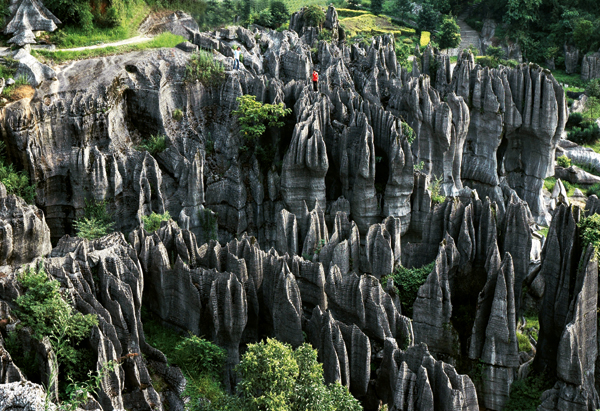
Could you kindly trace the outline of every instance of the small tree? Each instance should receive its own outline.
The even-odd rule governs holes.
[[[306,24],[310,26],[319,27],[322,25],[325,20],[325,14],[319,5],[310,5],[304,9],[303,17]]]
[[[432,31],[436,29],[438,24],[438,12],[434,8],[430,1],[426,1],[422,4],[422,8],[418,16],[417,20],[417,24],[420,30],[425,31]]]
[[[412,12],[413,8],[413,3],[409,0],[394,0],[394,14],[399,17],[404,19],[405,18],[406,18],[408,13]]]
[[[378,15],[382,12],[383,4],[383,0],[371,0],[371,6],[370,8],[372,13],[376,15]]]
[[[577,23],[573,32],[573,39],[575,44],[581,51],[585,53],[588,49],[590,45],[590,39],[592,36],[595,28],[593,23],[591,21],[584,19],[580,19]]]
[[[455,18],[450,15],[443,18],[439,31],[439,48],[444,49],[455,48],[459,46],[461,42],[460,28],[455,19]]]
[[[274,0],[270,5],[270,10],[272,17],[272,22],[275,27],[278,27],[287,22],[289,18],[290,14],[285,3],[279,0]]]
[[[250,344],[247,351],[243,356],[237,370],[241,374],[242,380],[238,386],[243,397],[248,405],[243,409],[254,410],[293,411],[304,411],[309,409],[313,411],[358,411],[362,409],[357,400],[352,397],[347,388],[337,384],[325,385],[324,381],[322,364],[317,362],[317,352],[306,343],[294,351],[290,346],[273,339],[256,344]]]
[[[238,118],[241,131],[246,140],[253,141],[261,137],[266,130],[267,125],[270,127],[281,127],[285,123],[279,119],[291,113],[291,109],[286,109],[283,103],[273,104],[265,104],[256,101],[256,96],[252,95],[244,95],[237,98],[239,108],[232,113]]]
[[[502,48],[500,47],[492,46],[488,46],[486,50],[486,54],[491,57],[495,60],[498,61],[504,58],[505,54]]]

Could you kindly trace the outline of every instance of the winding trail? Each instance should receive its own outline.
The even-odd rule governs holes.
[[[88,46],[71,48],[56,49],[52,51],[80,51],[89,49],[93,49],[104,48],[112,46],[116,47],[124,45],[134,44],[146,42],[152,40],[154,36],[138,35],[139,36],[132,37],[127,39],[114,42],[100,44]]]

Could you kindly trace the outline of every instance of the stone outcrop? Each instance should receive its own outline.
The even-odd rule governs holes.
[[[598,53],[587,54],[583,57],[581,65],[581,79],[584,81],[588,81],[600,78],[600,52],[596,52]]]
[[[4,29],[3,33],[14,36],[7,41],[20,47],[29,44],[36,44],[34,32],[43,31],[52,32],[56,30],[58,24],[61,24],[60,20],[53,15],[43,4],[40,0],[12,0],[9,9],[11,14],[8,23]]]

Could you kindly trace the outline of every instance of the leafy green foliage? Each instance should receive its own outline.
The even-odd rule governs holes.
[[[579,127],[582,122],[583,122],[584,118],[583,119],[583,114],[578,112],[573,112],[569,114],[568,120],[566,126],[568,128]]]
[[[593,144],[600,140],[600,128],[597,123],[593,122],[586,122],[581,122],[581,127],[574,127],[567,135],[567,139],[574,142],[578,144]]]
[[[247,151],[254,146],[254,152],[263,166],[269,166],[272,162],[275,155],[275,145],[268,142],[261,144],[256,144],[258,143],[268,127],[281,127],[285,124],[281,119],[291,113],[291,109],[286,109],[283,103],[273,104],[265,104],[256,101],[256,96],[252,95],[244,95],[237,98],[238,104],[238,109],[232,112],[238,119],[240,126],[240,131],[246,142]]]
[[[460,27],[458,25],[454,17],[450,15],[444,17],[441,24],[439,28],[439,32],[438,36],[439,40],[439,47],[442,49],[456,48],[460,45],[461,41]]]
[[[591,21],[584,19],[580,19],[576,24],[575,28],[573,32],[573,40],[578,48],[584,52],[588,51],[589,43],[595,29],[594,25]]]
[[[446,197],[445,196],[441,194],[441,189],[442,177],[440,177],[433,179],[433,180],[430,184],[429,188],[431,192],[431,199],[433,204],[440,204],[444,202]]]
[[[518,344],[518,348],[519,352],[523,351],[528,353],[531,349],[531,344],[527,335],[521,333],[521,332],[517,331],[516,335],[517,335]]]
[[[322,25],[325,20],[325,14],[321,7],[313,4],[305,8],[303,15],[304,20],[307,25],[317,27]]]
[[[247,405],[246,410],[302,411],[309,409],[316,411],[332,411],[336,410],[351,411],[360,410],[361,406],[350,394],[347,389],[338,384],[325,386],[322,365],[317,362],[317,352],[306,343],[294,351],[289,345],[268,338],[267,341],[249,345],[237,369],[243,379],[238,386]]]
[[[269,7],[272,18],[272,22],[274,27],[276,28],[288,22],[290,15],[290,13],[286,5],[283,1],[276,0],[272,1]]]
[[[561,167],[566,168],[570,167],[572,164],[571,159],[566,156],[567,155],[562,155],[557,158],[557,165]]]
[[[497,60],[502,60],[505,56],[504,50],[500,47],[492,46],[491,45],[487,47],[486,52],[487,55]]]
[[[582,241],[582,245],[585,249],[590,243],[596,250],[600,250],[600,214],[594,214],[588,217],[582,218],[578,224],[580,231],[580,236]]]
[[[16,195],[24,199],[27,203],[32,204],[34,203],[36,194],[35,186],[30,185],[29,178],[23,171],[17,171],[14,166],[7,161],[5,155],[5,150],[6,146],[4,141],[0,141],[0,181],[6,187],[7,193]]]
[[[167,148],[166,139],[165,135],[153,135],[148,139],[143,140],[141,144],[137,148],[138,150],[143,151],[147,151],[154,156],[159,153],[163,151]]]
[[[383,278],[382,281],[386,286],[388,279],[393,279],[396,290],[402,305],[402,312],[412,318],[412,308],[419,289],[425,282],[430,273],[432,272],[435,266],[435,261],[420,268],[406,268],[402,266],[396,267],[393,273]]]
[[[407,137],[408,143],[412,145],[416,137],[416,135],[413,129],[406,122],[402,121],[401,124],[402,134]]]
[[[203,50],[199,50],[192,54],[186,68],[186,73],[185,77],[186,81],[198,81],[207,87],[214,86],[218,86],[225,80],[225,74],[223,65],[214,59],[214,55]]]
[[[586,195],[588,196],[595,195],[600,198],[600,183],[596,183],[588,188],[586,191]]]
[[[119,363],[117,359],[104,363],[101,369],[94,372],[90,370],[85,381],[79,382],[71,380],[71,383],[66,388],[66,399],[60,404],[59,409],[61,411],[75,411],[88,402],[90,396],[94,395],[100,387],[104,377],[115,370]]]
[[[178,343],[173,350],[173,361],[190,375],[194,377],[200,377],[204,372],[217,377],[222,370],[227,355],[224,349],[204,339],[194,335],[190,335]]]
[[[596,79],[589,81],[589,82],[586,87],[586,94],[591,97],[600,98],[600,79]]]
[[[98,202],[93,200],[88,201],[87,198],[85,201],[84,216],[74,221],[74,225],[78,237],[84,238],[89,240],[93,240],[105,236],[113,231],[114,222],[112,220],[112,215],[106,211],[107,202],[105,201]]]
[[[510,396],[509,400],[505,406],[504,411],[535,411],[541,403],[541,396],[544,391],[551,388],[555,380],[549,376],[531,373],[527,378],[514,381],[510,388]]]
[[[554,177],[549,177],[544,180],[544,188],[549,191],[552,192],[553,189],[556,183],[556,178]]]
[[[177,121],[179,121],[183,119],[183,111],[180,109],[175,109],[172,114],[172,118]]]
[[[145,230],[149,232],[153,232],[159,229],[162,221],[167,221],[172,218],[167,210],[164,214],[158,214],[154,212],[151,214],[146,216],[142,216],[143,225]]]
[[[371,3],[370,8],[372,13],[376,15],[380,14],[382,12],[383,4],[383,0],[371,0]]]
[[[417,20],[417,24],[420,30],[429,32],[433,31],[437,28],[439,19],[439,14],[434,8],[430,0],[425,0],[422,5],[422,8],[418,16]]]
[[[22,271],[16,279],[25,292],[15,300],[17,307],[15,313],[22,322],[23,326],[31,327],[33,338],[40,340],[48,336],[59,363],[63,368],[68,379],[78,372],[77,368],[81,365],[85,350],[80,350],[79,343],[89,335],[90,329],[98,324],[97,316],[91,314],[85,315],[74,311],[70,304],[61,296],[59,282],[49,278],[41,261],[37,268],[31,266]]]

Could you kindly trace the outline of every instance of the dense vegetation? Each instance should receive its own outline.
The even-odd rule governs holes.
[[[92,200],[88,201],[86,198],[85,202],[84,215],[73,222],[78,237],[84,238],[90,240],[100,238],[112,232],[114,224],[112,215],[107,210],[107,201],[102,201],[100,202]]]
[[[362,409],[357,400],[352,397],[347,388],[337,384],[325,385],[322,366],[317,360],[317,351],[305,343],[295,351],[288,345],[272,339],[249,346],[236,370],[241,379],[237,392],[233,395],[227,394],[221,382],[226,358],[225,350],[202,338],[192,335],[184,337],[162,326],[144,311],[144,329],[147,340],[151,345],[165,353],[170,364],[180,366],[188,383],[184,395],[191,397],[186,407],[190,411],[212,410],[216,411],[243,410],[303,411],[309,409],[316,411],[358,411]],[[155,380],[155,387],[159,392],[163,384]]]
[[[61,295],[59,282],[48,277],[41,261],[37,267],[31,266],[23,270],[16,279],[22,288],[23,292],[15,301],[17,306],[15,313],[21,321],[19,327],[29,327],[33,338],[41,340],[48,337],[57,360],[53,367],[53,372],[58,376],[61,399],[73,400],[74,386],[83,386],[90,387],[94,385],[88,381],[89,370],[95,368],[95,355],[83,342],[89,335],[92,327],[98,325],[98,320],[95,315],[84,315],[74,310],[70,303]],[[15,330],[8,338],[8,343],[16,354],[15,359],[18,365],[24,365],[24,370],[34,370],[35,355],[31,357],[31,352],[24,352],[23,343],[19,341]],[[19,364],[19,360],[24,361]]]
[[[0,141],[0,181],[5,187],[8,194],[13,194],[23,198],[27,203],[32,204],[34,203],[36,194],[35,186],[30,184],[29,178],[25,172],[21,171],[17,171],[13,164],[6,159],[5,152],[6,144],[2,141]]]
[[[393,280],[394,284],[394,290],[398,295],[402,305],[402,314],[412,317],[413,304],[417,297],[418,290],[425,282],[435,266],[435,261],[420,268],[408,268],[401,266],[396,267],[393,273],[381,279],[385,287],[389,279]]]

